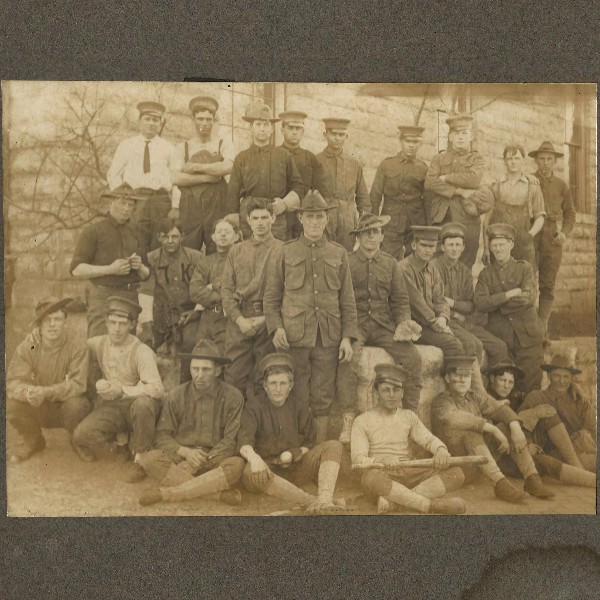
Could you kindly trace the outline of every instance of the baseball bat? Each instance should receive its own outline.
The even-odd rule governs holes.
[[[393,470],[401,468],[434,468],[434,462],[432,457],[425,459],[408,460],[400,462],[396,465],[392,466],[387,466],[380,463],[364,464],[356,464],[352,465],[352,470],[360,471],[378,468],[378,469]],[[488,458],[481,456],[462,456],[460,457],[450,457],[449,462],[449,466],[474,466],[488,463]]]

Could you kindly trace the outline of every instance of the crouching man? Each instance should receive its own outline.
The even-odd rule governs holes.
[[[166,395],[160,419],[156,429],[155,449],[143,455],[140,461],[146,472],[160,483],[160,487],[148,490],[139,498],[140,505],[148,505],[163,501],[182,501],[221,492],[220,499],[229,504],[241,504],[241,492],[236,489],[229,489],[241,478],[244,462],[238,457],[234,457],[235,441],[240,426],[243,403],[243,395],[235,387],[219,379],[223,365],[231,361],[222,357],[215,343],[201,339],[186,357],[191,359],[190,368],[192,380],[175,388]]]
[[[461,468],[455,467],[448,468],[450,455],[445,445],[431,433],[412,411],[401,407],[405,383],[408,377],[407,371],[399,365],[380,364],[375,366],[374,394],[377,406],[354,419],[351,435],[351,451],[352,463],[355,468],[367,469],[362,477],[361,487],[368,496],[377,498],[378,513],[384,513],[395,509],[397,505],[424,513],[461,514],[465,512],[465,504],[461,498],[441,498],[447,493],[460,487],[465,479]],[[411,459],[409,445],[410,439],[432,453],[434,468],[402,468],[402,462]],[[374,464],[384,465],[385,469],[367,467]]]
[[[65,427],[70,436],[77,425],[91,410],[91,405],[85,396],[88,362],[88,353],[84,342],[79,343],[70,335],[66,327],[67,307],[72,298],[46,298],[35,306],[34,333],[18,345],[7,371],[6,392],[7,421],[15,428],[22,438],[22,444],[10,454],[10,463],[22,462],[46,447],[41,427],[52,428]],[[86,449],[71,445],[82,461],[89,462],[90,457]]]
[[[243,481],[247,490],[253,493],[265,493],[285,501],[307,507],[306,512],[314,514],[329,514],[344,511],[343,501],[334,501],[333,494],[340,466],[342,447],[341,442],[330,440],[315,446],[316,428],[310,407],[305,403],[297,403],[292,396],[287,399],[294,384],[294,359],[289,355],[282,353],[272,353],[263,358],[259,366],[264,389],[263,393],[248,401],[244,409],[238,440],[241,456],[247,461],[243,475]],[[310,495],[299,487],[312,480],[318,483],[318,496]]]
[[[470,390],[473,367],[475,358],[466,356],[446,358],[445,363],[447,390],[436,397],[433,402],[431,411],[433,432],[445,442],[453,453],[461,455],[467,454],[486,457],[488,462],[478,467],[487,479],[492,481],[496,497],[509,502],[519,502],[525,498],[525,494],[513,486],[503,474],[495,460],[500,454],[509,454],[525,479],[524,491],[532,495],[542,498],[551,498],[554,494],[543,485],[527,446],[527,441],[521,427],[520,419],[510,407],[495,400],[488,395],[476,393]],[[475,472],[466,469],[467,480],[474,480]]]

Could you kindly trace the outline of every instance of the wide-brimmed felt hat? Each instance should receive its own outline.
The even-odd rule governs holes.
[[[495,375],[498,373],[507,371],[512,372],[516,380],[520,380],[524,378],[525,374],[520,368],[515,365],[513,361],[506,359],[490,366],[487,370],[487,375]]]
[[[287,369],[293,373],[295,369],[295,360],[291,355],[283,352],[277,352],[266,355],[259,363],[258,370],[261,378],[264,378],[266,372],[269,368],[276,367],[282,367]]]
[[[189,105],[189,109],[193,116],[197,111],[203,110],[207,110],[214,113],[218,110],[219,104],[216,99],[209,96],[196,96],[190,100]]]
[[[400,365],[384,363],[376,364],[374,368],[375,373],[374,384],[383,383],[389,383],[398,387],[403,387],[405,382],[409,375],[408,371]]]
[[[294,210],[298,213],[305,212],[329,211],[334,209],[334,206],[329,206],[318,190],[309,190],[302,200],[300,206]]]
[[[128,183],[123,183],[116,188],[112,190],[107,191],[101,194],[101,198],[116,199],[121,198],[136,201],[141,200],[145,200],[148,198],[136,189],[133,189]]]
[[[44,298],[37,303],[34,308],[35,316],[34,320],[30,323],[30,327],[38,326],[45,317],[61,309],[65,309],[73,300],[72,298],[68,297],[62,299],[52,296]]]
[[[551,142],[546,140],[547,141],[543,141],[539,148],[528,153],[528,156],[531,157],[536,158],[540,152],[546,152],[551,153],[558,157],[564,156],[564,154],[555,150],[554,146]]]
[[[179,353],[179,356],[194,359],[201,359],[210,360],[220,364],[229,364],[231,360],[223,357],[215,343],[206,339],[201,339],[196,344],[190,353]]]
[[[555,354],[552,358],[550,363],[545,363],[541,365],[541,369],[547,372],[551,372],[558,369],[563,369],[568,370],[571,374],[576,375],[582,373],[582,371],[576,367],[573,363],[567,356],[560,354]]]
[[[256,103],[250,104],[246,107],[244,116],[241,117],[245,121],[251,123],[256,120],[265,120],[273,123],[279,121],[279,118],[274,118],[271,108],[264,103],[258,102]]]
[[[365,212],[360,216],[357,227],[353,230],[348,233],[353,234],[357,234],[376,228],[381,228],[388,224],[391,220],[391,216],[387,215],[377,216],[370,213]]]
[[[141,115],[148,114],[162,118],[166,110],[166,107],[162,104],[158,102],[152,101],[142,101],[137,104],[137,109]]]

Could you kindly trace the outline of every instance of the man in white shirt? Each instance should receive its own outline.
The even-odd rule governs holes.
[[[125,183],[136,189],[136,193],[146,196],[148,200],[137,203],[134,219],[138,226],[141,234],[145,251],[151,248],[157,247],[157,234],[156,227],[161,220],[166,217],[171,207],[170,191],[172,186],[170,170],[173,146],[160,136],[164,123],[165,106],[157,102],[145,101],[137,103],[139,114],[138,127],[140,134],[122,141],[118,146],[107,174],[109,188],[113,190]]]
[[[206,247],[206,254],[213,254],[217,249],[211,237],[216,222],[230,213],[239,212],[239,204],[227,205],[227,182],[224,177],[231,173],[235,153],[231,143],[214,134],[214,126],[217,119],[216,115],[219,105],[216,99],[206,96],[199,96],[190,99],[189,108],[196,131],[195,136],[176,146],[171,166],[172,184],[178,187],[173,190],[173,207],[170,217],[179,218],[184,227],[183,245],[196,250],[201,250],[203,243]]]

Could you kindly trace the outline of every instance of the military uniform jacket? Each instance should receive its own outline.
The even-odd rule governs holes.
[[[503,265],[496,263],[483,269],[479,276],[475,292],[474,301],[477,309],[488,314],[488,326],[496,330],[504,325],[513,330],[517,337],[521,346],[525,348],[530,347],[542,341],[544,333],[543,326],[537,315],[534,304],[536,294],[532,267],[528,262],[521,260],[516,260],[511,257],[508,262]],[[520,287],[524,292],[522,296],[507,300],[506,292]]]
[[[290,346],[315,348],[318,332],[324,347],[338,346],[344,337],[357,338],[357,315],[348,258],[345,249],[338,244],[329,241],[324,237],[317,241],[310,241],[303,234],[299,239],[287,242],[276,249],[273,260],[268,266],[267,282],[263,300],[266,322],[269,333],[284,327]]]
[[[380,214],[391,216],[395,224],[403,230],[408,216],[412,224],[425,224],[425,215],[423,201],[424,182],[428,167],[426,163],[417,159],[408,159],[401,152],[398,155],[384,159],[377,169],[370,194],[371,205],[373,214],[379,215],[380,207],[383,196],[383,206]],[[404,223],[398,223],[403,219]]]
[[[315,189],[319,191],[324,198],[330,198],[332,193],[332,185],[323,166],[314,154],[305,148],[297,147],[291,148],[282,143],[281,147],[291,154],[292,158],[305,186],[305,190]]]
[[[411,318],[409,299],[403,275],[396,260],[392,256],[379,251],[370,259],[360,248],[349,254],[348,258],[354,290],[359,326],[372,319],[387,330],[394,332],[397,324]]]
[[[476,189],[480,186],[485,166],[484,158],[476,151],[459,151],[449,150],[433,157],[425,178],[426,198],[430,206],[429,222],[435,224],[443,222],[450,205],[450,201],[454,199],[462,204],[463,198],[456,195],[457,188]],[[441,175],[447,176],[445,182],[438,180]]]
[[[223,272],[228,254],[217,252],[210,255],[206,256],[192,276],[189,288],[192,301],[200,304],[206,308],[212,308],[221,304],[221,276]]]

